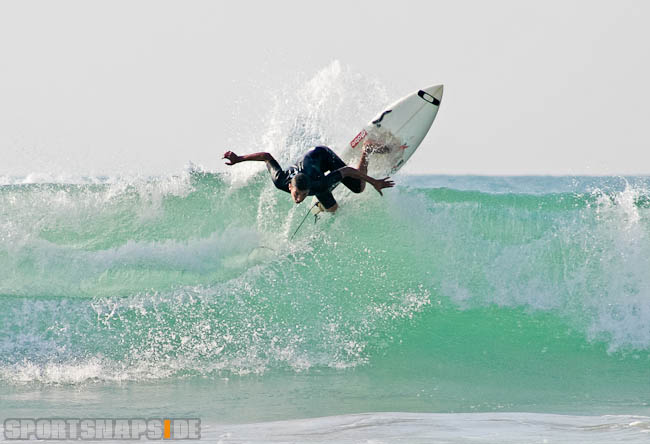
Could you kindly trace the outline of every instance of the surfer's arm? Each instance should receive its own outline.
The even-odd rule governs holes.
[[[352,167],[346,166],[338,170],[341,174],[342,178],[349,177],[362,180],[369,183],[382,195],[384,194],[380,191],[385,188],[394,187],[394,182],[388,177],[377,179],[373,178]]]
[[[276,161],[271,154],[267,152],[261,152],[240,156],[231,151],[224,152],[223,158],[228,160],[230,162],[226,162],[226,165],[234,165],[241,162],[248,161],[258,161],[271,162]]]
[[[223,158],[227,159],[226,165],[230,166],[245,161],[264,161],[268,170],[271,175],[272,180],[275,186],[282,191],[289,192],[287,174],[280,166],[270,153],[266,152],[261,152],[240,156],[231,151],[227,151],[224,155]]]

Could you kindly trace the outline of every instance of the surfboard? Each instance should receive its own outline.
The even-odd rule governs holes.
[[[403,167],[420,145],[429,131],[435,119],[442,100],[443,90],[443,85],[435,85],[412,93],[394,102],[379,113],[338,153],[347,164],[355,167],[365,143],[370,149],[368,175],[375,177],[382,177],[394,174]],[[316,214],[321,211],[316,206],[312,212]],[[313,197],[312,205],[316,204],[317,198]]]

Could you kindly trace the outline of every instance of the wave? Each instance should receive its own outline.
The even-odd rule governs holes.
[[[401,186],[382,197],[367,192],[359,196],[340,191],[341,213],[304,226],[292,243],[289,239],[306,211],[270,186],[264,173],[255,175],[244,185],[233,185],[227,176],[193,171],[183,175],[134,183],[88,184],[27,184],[0,187],[0,199],[4,213],[0,263],[2,301],[2,376],[15,381],[71,382],[89,378],[119,380],[221,372],[244,374],[282,369],[299,372],[312,368],[345,368],[372,364],[395,348],[412,349],[415,356],[431,345],[428,338],[459,335],[471,326],[487,336],[503,333],[504,326],[521,326],[507,333],[522,344],[511,353],[523,353],[527,341],[560,336],[567,344],[579,339],[596,348],[603,343],[610,352],[646,353],[650,347],[650,251],[647,189],[628,187],[620,191],[534,195]],[[409,347],[398,345],[409,337]]]

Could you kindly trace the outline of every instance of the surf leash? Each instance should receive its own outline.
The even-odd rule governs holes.
[[[300,224],[294,232],[290,239],[290,241],[293,240],[293,239],[297,233],[304,223],[311,212],[312,209],[318,205],[318,202],[311,206],[307,212],[307,213]],[[317,219],[317,215],[315,215],[315,223]]]

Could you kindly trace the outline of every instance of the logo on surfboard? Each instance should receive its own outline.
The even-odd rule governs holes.
[[[365,129],[364,128],[350,143],[351,147],[354,148],[367,136],[367,133]]]

